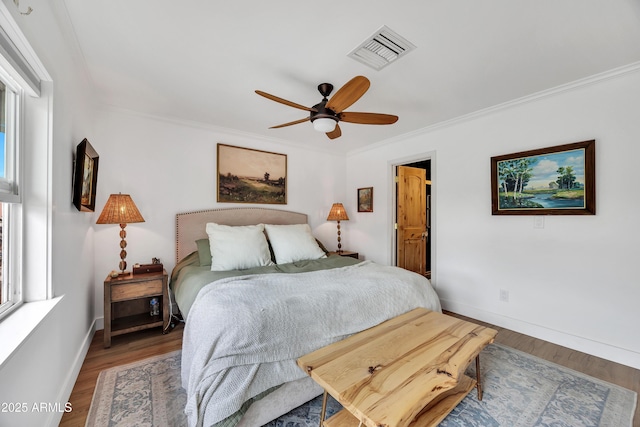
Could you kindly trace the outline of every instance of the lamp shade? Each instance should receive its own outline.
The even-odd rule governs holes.
[[[327,218],[328,221],[342,221],[349,220],[348,216],[346,212],[342,203],[334,203],[331,208],[331,209]]]
[[[96,223],[99,224],[123,224],[145,222],[145,221],[129,194],[111,194],[102,211]]]
[[[316,118],[313,122],[313,126],[316,131],[325,133],[334,131],[337,123],[336,120],[329,118]]]

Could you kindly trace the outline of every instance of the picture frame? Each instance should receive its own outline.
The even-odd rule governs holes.
[[[493,215],[596,215],[595,139],[579,142],[491,157],[491,198]]]
[[[73,183],[73,203],[78,210],[84,212],[94,212],[95,208],[99,158],[98,154],[88,140],[85,138],[77,145],[75,159]]]
[[[357,191],[357,202],[358,212],[373,212],[373,187],[366,187],[364,188],[359,188]]]
[[[217,148],[217,179],[216,192],[217,201],[222,203],[287,204],[287,155],[283,154],[229,145],[218,143]]]

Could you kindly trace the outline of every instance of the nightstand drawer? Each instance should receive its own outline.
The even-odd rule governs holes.
[[[150,280],[148,281],[144,281],[127,284],[116,284],[111,286],[111,301],[114,302],[128,300],[148,296],[161,295],[163,291],[163,280]]]

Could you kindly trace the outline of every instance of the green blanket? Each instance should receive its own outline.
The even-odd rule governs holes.
[[[353,258],[334,255],[323,259],[299,261],[292,263],[260,267],[243,270],[219,271],[211,271],[209,266],[201,266],[197,252],[193,252],[178,263],[172,272],[170,285],[175,295],[176,302],[186,322],[189,311],[199,292],[202,288],[210,283],[223,278],[256,274],[291,273],[299,273],[343,267],[361,262]]]

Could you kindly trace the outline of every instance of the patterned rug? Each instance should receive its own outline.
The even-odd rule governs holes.
[[[471,392],[439,426],[443,427],[519,427],[542,426],[567,427],[631,427],[637,399],[635,392],[600,380],[501,345],[491,344],[481,354],[481,367],[483,375],[484,393],[482,401],[478,401],[475,391]],[[100,373],[86,425],[88,427],[135,426],[186,427],[186,418],[182,412],[186,399],[186,393],[180,386],[180,350],[130,364],[111,368]],[[265,427],[305,427],[318,425],[321,401],[319,397],[271,422]],[[340,404],[330,398],[327,412],[329,416],[341,409]],[[472,363],[467,373],[475,378],[475,364]]]

